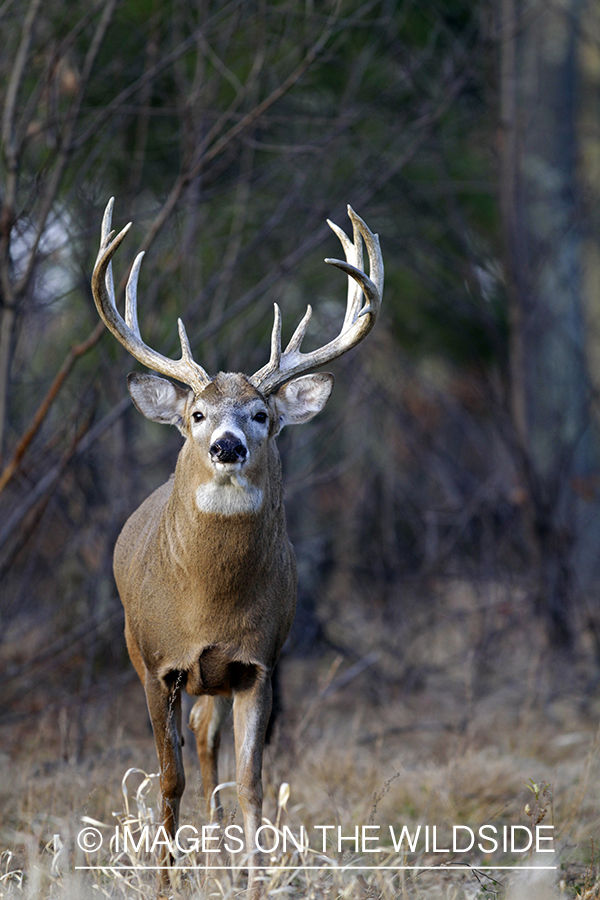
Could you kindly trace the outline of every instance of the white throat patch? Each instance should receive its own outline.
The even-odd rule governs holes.
[[[246,480],[237,473],[232,473],[227,480],[213,480],[200,486],[196,492],[196,504],[199,511],[203,513],[219,514],[227,516],[257,512],[263,504],[263,491],[259,488],[248,484]]]

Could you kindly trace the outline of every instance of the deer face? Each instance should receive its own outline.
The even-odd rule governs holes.
[[[251,472],[260,461],[271,430],[270,410],[264,397],[241,375],[219,374],[201,393],[188,398],[183,432],[199,449],[215,480],[224,483],[240,475],[242,471]]]
[[[220,492],[219,512],[232,506],[232,511],[242,511],[239,506],[255,508],[263,499],[256,494],[267,470],[267,446],[285,425],[307,422],[323,408],[329,397],[333,386],[333,376],[327,373],[302,376],[283,385],[267,398],[242,374],[219,373],[199,394],[157,376],[137,373],[129,376],[128,386],[136,407],[148,418],[159,423],[177,425],[196,458],[201,487],[198,505],[203,511],[213,511],[219,488],[236,490]]]

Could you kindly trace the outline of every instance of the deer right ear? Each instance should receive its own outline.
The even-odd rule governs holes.
[[[136,373],[130,373],[128,377],[128,388],[136,408],[147,418],[160,424],[172,424],[180,427],[183,421],[183,417],[190,390],[176,385],[169,381],[156,375]]]

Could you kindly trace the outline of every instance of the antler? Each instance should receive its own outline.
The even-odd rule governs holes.
[[[125,321],[116,309],[111,260],[131,226],[130,222],[115,238],[111,227],[114,198],[110,198],[103,217],[100,248],[92,276],[92,292],[99,315],[106,326],[132,356],[145,366],[161,374],[166,375],[190,386],[196,393],[200,393],[211,380],[205,370],[194,361],[183,322],[178,318],[178,326],[182,352],[181,360],[171,360],[146,345],[141,339],[137,316],[137,287],[140,268],[144,253],[139,253],[133,264],[126,288]]]
[[[281,316],[278,304],[274,305],[275,312],[271,343],[270,361],[250,378],[251,383],[265,395],[272,393],[282,384],[297,375],[322,365],[342,355],[360,342],[369,332],[375,323],[381,304],[384,279],[384,270],[378,235],[372,233],[364,221],[348,205],[348,213],[353,225],[353,243],[343,230],[327,219],[329,225],[341,241],[347,261],[325,258],[326,263],[334,265],[346,272],[348,276],[348,294],[346,314],[339,335],[323,347],[304,354],[299,350],[313,311],[310,305],[283,353],[281,349]],[[363,271],[363,256],[362,239],[366,245],[369,256],[370,278]],[[367,302],[362,306],[363,293]]]

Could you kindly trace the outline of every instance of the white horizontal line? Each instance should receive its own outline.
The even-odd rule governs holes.
[[[466,864],[436,865],[429,866],[423,865],[388,866],[384,865],[376,866],[346,865],[336,866],[326,865],[316,866],[308,865],[290,866],[264,865],[260,867],[238,866],[162,866],[140,865],[117,865],[108,864],[93,866],[74,866],[78,870],[150,870],[148,871],[174,869],[179,871],[198,870],[206,871],[219,870],[244,870],[250,868],[259,868],[263,871],[282,870],[298,871],[307,870],[329,870],[334,871],[357,870],[367,870],[371,871],[384,870],[474,870],[481,871],[488,870],[492,871],[505,870],[537,870],[541,871],[550,870],[556,870],[559,866],[537,866],[470,865]]]

